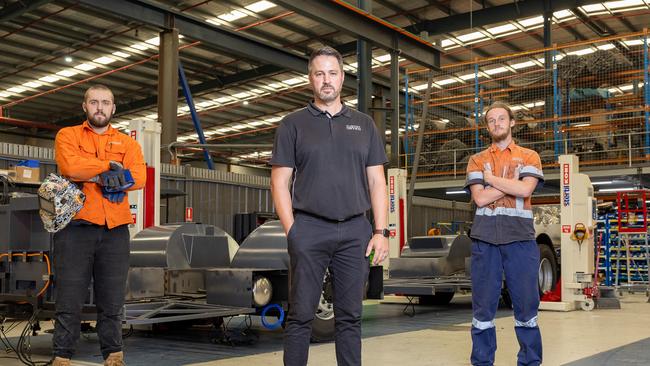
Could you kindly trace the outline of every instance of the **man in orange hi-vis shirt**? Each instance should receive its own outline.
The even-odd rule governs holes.
[[[484,110],[483,119],[493,142],[487,149],[472,156],[468,162],[466,187],[471,191],[471,196],[477,207],[471,231],[472,244],[471,269],[473,315],[471,332],[472,346],[471,365],[490,366],[494,364],[496,347],[495,318],[504,276],[513,304],[516,335],[520,346],[517,365],[538,366],[542,361],[542,340],[537,321],[537,312],[539,304],[538,276],[539,260],[539,250],[536,242],[531,204],[532,193],[544,179],[540,158],[535,151],[515,145],[512,136],[512,128],[515,124],[514,114],[506,103],[496,102]]]
[[[94,297],[97,313],[97,329],[102,355],[106,365],[113,366],[123,365],[121,315],[124,302],[129,261],[129,238],[128,224],[133,223],[126,191],[140,189],[144,186],[146,178],[146,168],[141,148],[135,140],[110,126],[110,121],[115,111],[114,96],[110,89],[102,85],[95,85],[86,90],[82,106],[88,119],[80,125],[61,129],[56,136],[55,145],[56,162],[62,175],[81,186],[86,196],[84,206],[66,227],[54,235],[55,288],[56,318],[53,340],[53,366],[69,366],[80,335],[80,315],[92,277],[94,286]]]

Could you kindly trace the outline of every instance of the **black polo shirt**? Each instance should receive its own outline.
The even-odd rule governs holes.
[[[307,107],[284,117],[276,132],[271,165],[294,168],[292,202],[293,208],[334,220],[342,220],[365,212],[371,208],[366,171],[366,167],[386,164],[387,160],[383,140],[379,135],[373,120],[368,116],[344,105],[340,112],[333,116],[319,109],[311,102]]]

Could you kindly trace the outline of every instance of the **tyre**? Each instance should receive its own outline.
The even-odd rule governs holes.
[[[419,305],[437,306],[448,305],[453,298],[455,292],[438,292],[434,295],[420,296],[419,299]]]
[[[548,291],[554,290],[557,282],[557,272],[558,266],[554,252],[548,245],[542,244],[538,244],[540,255],[539,273],[538,280],[540,295]]]

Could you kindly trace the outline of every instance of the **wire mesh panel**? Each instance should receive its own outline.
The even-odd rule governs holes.
[[[418,173],[419,177],[455,176],[464,174],[469,156],[491,144],[491,139],[481,120],[483,108],[496,101],[506,102],[512,106],[517,122],[512,132],[515,142],[538,152],[545,168],[556,167],[558,154],[571,153],[579,155],[581,166],[635,165],[646,162],[650,155],[650,94],[644,85],[648,85],[648,34],[643,32],[588,41],[577,42],[514,54],[443,66],[442,71],[434,72],[431,94]],[[412,166],[417,136],[414,131],[421,121],[422,105],[427,85],[429,69],[409,70],[404,77],[405,90],[408,90],[401,165]]]

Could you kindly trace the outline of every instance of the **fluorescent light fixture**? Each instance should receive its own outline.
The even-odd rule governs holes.
[[[629,40],[623,41],[624,44],[628,46],[635,46],[642,45],[644,44],[643,40],[639,39],[635,39],[637,40]]]
[[[227,128],[227,127],[225,128],[221,128],[215,131],[219,133],[224,133],[229,132],[234,130],[231,128]]]
[[[412,89],[416,90],[418,91],[423,90],[427,88],[427,83],[425,83],[423,84],[417,85],[412,87]]]
[[[458,82],[456,79],[450,78],[448,79],[446,79],[435,81],[435,84],[442,85],[440,86],[450,84]]]
[[[604,4],[607,8],[612,9],[617,9],[630,7],[632,6],[645,5],[643,0],[623,0],[621,1],[613,1],[605,2]]]
[[[204,101],[197,104],[196,105],[196,106],[202,108],[206,108],[215,104],[211,101]]]
[[[633,187],[622,187],[620,188],[611,188],[599,189],[598,192],[615,192],[632,191],[636,189]]]
[[[244,106],[245,105],[248,105],[250,103],[248,102],[250,101],[247,100],[243,101]]]
[[[246,98],[251,96],[251,94],[247,92],[241,92],[232,95],[233,97],[239,99]]]
[[[358,100],[356,99],[350,99],[352,100],[347,100],[346,103],[351,105],[355,105],[358,104]]]
[[[536,65],[535,62],[531,61],[528,61],[524,62],[510,65],[510,66],[515,69],[519,69],[531,67]]]
[[[304,82],[304,79],[300,77],[295,77],[297,78],[286,79],[288,80],[283,80],[283,83],[290,85],[295,85]]]
[[[84,71],[88,71],[92,70],[96,68],[96,66],[87,63],[83,63],[73,67],[76,69],[78,69]]]
[[[530,18],[518,21],[518,23],[524,27],[528,27],[540,24],[544,22],[543,16],[538,16],[536,17]]]
[[[633,85],[632,84],[629,84],[625,85],[619,86],[620,90],[624,91],[631,90],[633,89]]]
[[[155,37],[147,40],[144,41],[147,43],[155,46],[159,46],[159,37]]]
[[[264,122],[260,121],[255,121],[248,123],[248,124],[254,127],[257,127],[265,124]]]
[[[247,15],[241,11],[235,10],[234,11],[227,13],[222,14],[217,17],[222,20],[228,22],[230,22],[246,17]]]
[[[465,81],[468,80],[473,79],[475,78],[475,74],[473,73],[469,74],[467,74],[458,76],[461,80]],[[480,73],[479,76],[480,78]]]
[[[157,119],[158,117],[157,113],[152,113],[154,114],[150,114],[146,116],[144,117],[146,118],[153,119]]]
[[[251,93],[258,94],[263,94],[267,93],[266,91],[259,89],[254,89],[250,90]]]
[[[609,50],[615,48],[615,45],[611,44],[612,43],[609,43],[605,44],[597,46],[598,49],[601,50]]]
[[[485,74],[492,75],[507,72],[508,70],[507,68],[503,67],[499,67],[494,69],[484,70]]]
[[[73,61],[73,58],[70,56],[66,56],[64,59],[64,61],[69,63]]]
[[[561,19],[573,16],[573,13],[569,10],[561,10],[553,13],[553,16],[557,18],[557,19]]]
[[[272,117],[267,119],[266,118],[265,122],[268,122],[272,123],[277,122],[281,120],[282,120],[283,117]]]
[[[262,0],[264,1],[259,1],[244,7],[246,8],[246,9],[257,13],[258,12],[264,11],[271,8],[277,6],[273,3],[268,1]]]
[[[519,29],[514,25],[510,23],[507,24],[490,28],[487,29],[488,32],[494,35],[508,32],[513,31]]]
[[[471,33],[462,35],[455,37],[459,40],[464,43],[486,37],[483,33],[479,32],[473,32]]]
[[[446,191],[446,194],[449,195],[462,194],[466,194],[467,192],[463,190],[453,190],[449,191]]]
[[[11,94],[3,91],[0,91],[0,98],[6,98],[11,96]]]
[[[517,111],[518,110],[525,109],[525,107],[520,105],[514,105],[516,106],[511,106],[511,110]]]
[[[445,39],[441,41],[441,47],[445,48],[447,47],[454,46],[457,44],[451,39]]]
[[[21,85],[30,88],[37,88],[43,85],[42,83],[35,81],[31,81],[23,84]]]
[[[581,7],[582,10],[588,13],[605,10],[605,7],[601,4],[595,4],[591,5],[585,5]]]
[[[102,56],[93,60],[93,62],[98,63],[104,65],[112,63],[116,61],[118,61],[117,60],[111,57],[106,56]]]
[[[209,23],[216,25],[222,25],[223,23],[216,18],[208,18],[205,20],[208,24]]]
[[[127,53],[119,51],[117,51],[113,53],[113,55],[118,57],[125,58],[129,58],[131,55]]]
[[[448,119],[444,119],[444,118],[440,120],[440,122],[444,123],[448,123],[451,121]]]
[[[51,83],[55,82],[59,80],[60,80],[60,78],[53,75],[49,75],[38,79],[41,81]]]
[[[250,127],[244,124],[238,124],[236,125],[232,125],[230,126],[232,129],[239,130],[247,128],[249,128]]]
[[[218,103],[223,104],[233,100],[234,99],[229,96],[226,96],[222,97],[214,99],[212,100]]]
[[[384,63],[382,62],[387,62],[391,60],[391,55],[389,54],[384,54],[386,55],[382,55],[375,58],[378,61]]]
[[[14,93],[18,94],[22,93],[26,91],[26,89],[19,86],[15,86],[15,87],[10,88],[6,90],[6,91],[10,93]]]
[[[575,55],[580,56],[593,53],[594,52],[596,52],[593,49],[589,48],[585,48],[585,49],[568,52],[567,55]]]
[[[592,185],[608,185],[613,184],[613,181],[600,181],[596,182],[591,182]]]
[[[75,75],[79,73],[73,69],[69,68],[71,69],[65,69],[61,71],[56,73],[56,75],[59,75],[65,77],[70,77]]]
[[[142,42],[131,45],[133,46],[130,47],[133,48],[137,50],[141,50],[143,51],[148,49],[151,48],[149,45],[143,42]]]
[[[586,127],[592,125],[589,123],[578,123],[580,124],[576,124],[572,127]]]
[[[190,111],[190,107],[188,106],[185,106],[178,108],[178,110],[184,112],[188,112]]]

